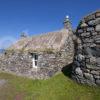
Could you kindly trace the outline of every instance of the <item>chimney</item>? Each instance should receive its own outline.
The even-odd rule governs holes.
[[[66,16],[63,23],[64,25],[64,29],[69,29],[67,30],[72,31],[71,22],[70,24],[69,16]]]
[[[25,32],[22,32],[20,36],[22,38],[26,38],[27,36]]]

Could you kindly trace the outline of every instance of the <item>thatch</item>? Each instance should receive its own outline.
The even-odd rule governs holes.
[[[59,51],[62,46],[64,45],[65,41],[68,37],[68,30],[64,29],[62,29],[62,30],[54,32],[51,32],[49,33],[36,36],[24,38],[20,39],[18,42],[11,46],[8,50],[16,50],[31,51],[39,51],[52,50]]]

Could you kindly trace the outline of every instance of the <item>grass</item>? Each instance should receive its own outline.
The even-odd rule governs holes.
[[[7,80],[7,84],[1,87],[0,88],[0,100],[100,100],[100,88],[96,87],[91,87],[84,85],[80,85],[76,83],[67,77],[62,73],[58,74],[47,80],[34,80],[26,78],[13,75],[6,73],[0,73],[0,79],[4,79]]]

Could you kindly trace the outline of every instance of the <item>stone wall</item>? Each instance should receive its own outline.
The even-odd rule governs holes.
[[[4,55],[3,53],[0,57],[0,70],[6,72],[13,73],[18,75],[25,76],[35,79],[47,79],[47,78],[52,76],[56,73],[61,71],[62,67],[63,67],[72,62],[73,60],[73,42],[70,36],[65,42],[65,43],[59,52],[53,52],[49,51],[41,52],[34,52],[38,54],[38,67],[37,69],[33,68],[32,67],[32,55],[30,53],[26,52],[19,52],[15,51],[11,52],[13,51],[8,52],[8,50]]]
[[[90,14],[82,19],[79,24],[76,31],[76,35],[77,39],[75,41],[75,54],[74,58],[73,67],[72,75],[73,79],[80,83],[86,83],[90,85],[100,85],[100,11],[97,11],[95,12],[91,14]]]

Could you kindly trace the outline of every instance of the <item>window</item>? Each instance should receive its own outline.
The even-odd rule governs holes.
[[[37,63],[38,65],[37,61],[38,63],[38,55],[34,53],[32,55],[32,60],[33,66],[32,64],[33,68],[37,68]]]
[[[35,54],[34,56],[35,62],[35,66],[37,66],[38,55]]]

